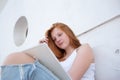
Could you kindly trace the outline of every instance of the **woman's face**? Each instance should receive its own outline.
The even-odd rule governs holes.
[[[70,44],[69,45],[70,41],[69,38],[65,32],[58,28],[54,28],[52,32],[51,33],[52,38],[54,42],[57,46],[58,47],[62,49],[66,49]]]

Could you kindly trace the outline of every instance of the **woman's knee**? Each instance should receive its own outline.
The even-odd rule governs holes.
[[[13,53],[12,53],[8,55],[3,63],[3,65],[16,64],[22,64],[32,62],[35,60],[24,53],[22,52],[15,52]]]

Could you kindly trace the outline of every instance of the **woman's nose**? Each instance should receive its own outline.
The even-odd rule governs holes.
[[[60,38],[56,38],[56,41],[59,42],[60,40]]]

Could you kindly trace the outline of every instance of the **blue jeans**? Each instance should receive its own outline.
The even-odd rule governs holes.
[[[44,66],[41,64],[40,63],[37,59],[34,63],[24,64],[20,64],[10,65],[0,66],[1,70],[0,71],[1,72],[0,75],[0,80],[59,80],[59,78],[58,78],[49,70]]]

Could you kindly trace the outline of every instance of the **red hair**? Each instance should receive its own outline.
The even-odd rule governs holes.
[[[65,32],[66,33],[70,40],[70,44],[71,44],[73,48],[78,48],[80,45],[81,47],[81,45],[79,41],[73,32],[68,26],[69,25],[67,25],[63,23],[56,23],[52,24],[51,28],[47,30],[46,35],[47,38],[49,39],[48,44],[48,45],[54,53],[56,57],[60,60],[61,59],[66,55],[65,50],[58,48],[55,44],[52,38],[51,33],[53,30],[53,29],[58,28]]]

